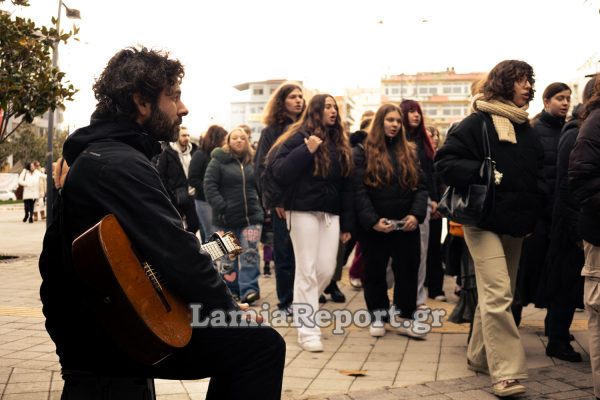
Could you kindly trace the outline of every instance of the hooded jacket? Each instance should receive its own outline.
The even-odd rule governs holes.
[[[204,179],[204,191],[206,198],[212,209],[214,225],[223,228],[241,228],[251,225],[263,223],[263,211],[258,196],[253,166],[249,164],[244,164],[232,154],[220,148],[215,148],[211,154],[212,158],[208,165]]]
[[[115,374],[135,370],[137,365],[122,353],[94,317],[92,304],[99,302],[71,268],[70,242],[109,213],[115,215],[137,251],[158,273],[168,288],[188,303],[201,303],[203,312],[219,309],[229,310],[237,307],[224,283],[214,267],[209,255],[201,251],[196,236],[185,231],[180,217],[173,205],[150,158],[160,150],[159,144],[136,123],[128,120],[92,120],[90,126],[78,130],[65,141],[63,154],[70,168],[62,193],[60,218],[46,232],[39,266],[43,281],[40,290],[47,330],[55,343],[62,367]]]
[[[182,157],[188,157],[188,167],[191,160],[192,156],[196,151],[197,147],[194,143],[190,143],[185,151],[181,152],[176,143],[172,143],[163,150],[158,159],[157,169],[165,187],[176,205],[176,199],[175,192],[177,188],[188,188],[188,193],[191,186],[188,185],[188,174],[189,168],[184,168]]]

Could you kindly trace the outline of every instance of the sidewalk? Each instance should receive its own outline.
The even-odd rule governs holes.
[[[296,331],[290,328],[277,328],[287,342],[287,352],[283,399],[355,400],[380,399],[495,399],[489,392],[490,384],[488,377],[472,372],[466,368],[466,326],[457,326],[444,322],[444,326],[429,334],[426,341],[414,341],[390,332],[378,339],[370,337],[367,329],[349,327],[344,335],[333,335],[330,329],[324,329],[324,353],[310,353],[302,351],[296,343]],[[22,211],[0,207],[0,254],[21,255],[16,261],[0,262],[0,399],[59,399],[62,386],[58,361],[53,344],[45,331],[38,291],[41,280],[36,266],[46,223],[21,223]],[[524,311],[521,333],[526,352],[530,378],[525,383],[529,390],[521,399],[594,399],[591,380],[584,313],[576,313],[574,326],[575,348],[583,354],[584,362],[575,364],[549,358],[544,353],[543,319],[546,311],[528,307]],[[156,380],[157,398],[161,400],[204,399],[208,384],[208,379],[195,381]],[[340,286],[348,300],[346,304],[336,304],[329,301],[324,307],[330,309],[346,308],[354,311],[365,307],[362,292],[353,290],[344,280]],[[276,304],[274,278],[261,278],[261,297],[270,304]],[[341,372],[347,370],[361,370],[364,376],[348,376]],[[447,278],[447,293],[451,293],[452,281]],[[432,308],[439,307],[441,303],[433,303]]]

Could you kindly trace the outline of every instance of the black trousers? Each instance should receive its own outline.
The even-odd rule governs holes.
[[[206,400],[249,399],[279,400],[281,395],[286,346],[282,337],[273,329],[269,327],[254,328],[194,328],[191,342],[181,351],[176,353],[144,372],[144,377],[181,380],[193,380],[211,377]]]
[[[284,308],[290,306],[293,300],[293,293],[295,273],[295,260],[293,247],[285,219],[280,218],[277,214],[274,208],[271,211],[273,231],[273,254],[276,271],[275,269],[276,291],[279,302],[277,307]]]
[[[25,199],[24,201],[25,219],[28,219],[26,218],[32,219],[34,210],[35,199]]]
[[[442,219],[430,219],[430,231],[427,255],[426,272],[425,286],[428,288],[428,298],[434,298],[439,295],[444,295],[443,287],[444,273],[442,265],[442,252],[441,245],[442,223]]]
[[[416,302],[418,279],[418,272],[420,261],[420,237],[419,228],[411,232],[395,231],[387,234],[376,232],[371,232],[360,239],[362,253],[366,263],[363,278],[363,287],[366,304],[369,311],[387,311],[390,306],[387,290],[386,271],[389,259],[392,258],[392,267],[395,281],[393,299],[393,303],[400,312],[401,317],[412,319],[416,308]]]

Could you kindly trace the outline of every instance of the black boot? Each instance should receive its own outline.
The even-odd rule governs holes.
[[[324,293],[329,294],[331,297],[332,301],[336,302],[337,303],[344,303],[346,300],[345,296],[340,290],[337,285],[337,282],[332,280],[329,285],[329,286],[325,288]]]
[[[549,342],[546,348],[546,352],[547,356],[571,362],[581,362],[582,358],[580,353],[575,351],[573,347],[569,343],[555,342]]]
[[[266,262],[264,266],[263,273],[263,275],[267,276],[271,276],[271,271],[270,262]]]
[[[327,302],[327,299],[326,298],[322,293],[319,297],[319,303],[323,304]]]
[[[27,212],[25,215],[25,216],[22,221],[25,223],[26,221],[27,223],[28,216]]]

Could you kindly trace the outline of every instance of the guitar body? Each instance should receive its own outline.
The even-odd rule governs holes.
[[[159,293],[152,280],[153,271],[138,258],[128,238],[114,215],[107,215],[101,221],[73,241],[73,263],[76,270],[88,285],[93,294],[94,307],[98,317],[106,330],[120,347],[135,360],[145,364],[156,364],[176,350],[184,347],[189,341],[192,333],[190,312],[187,304],[173,295],[163,285]]]

